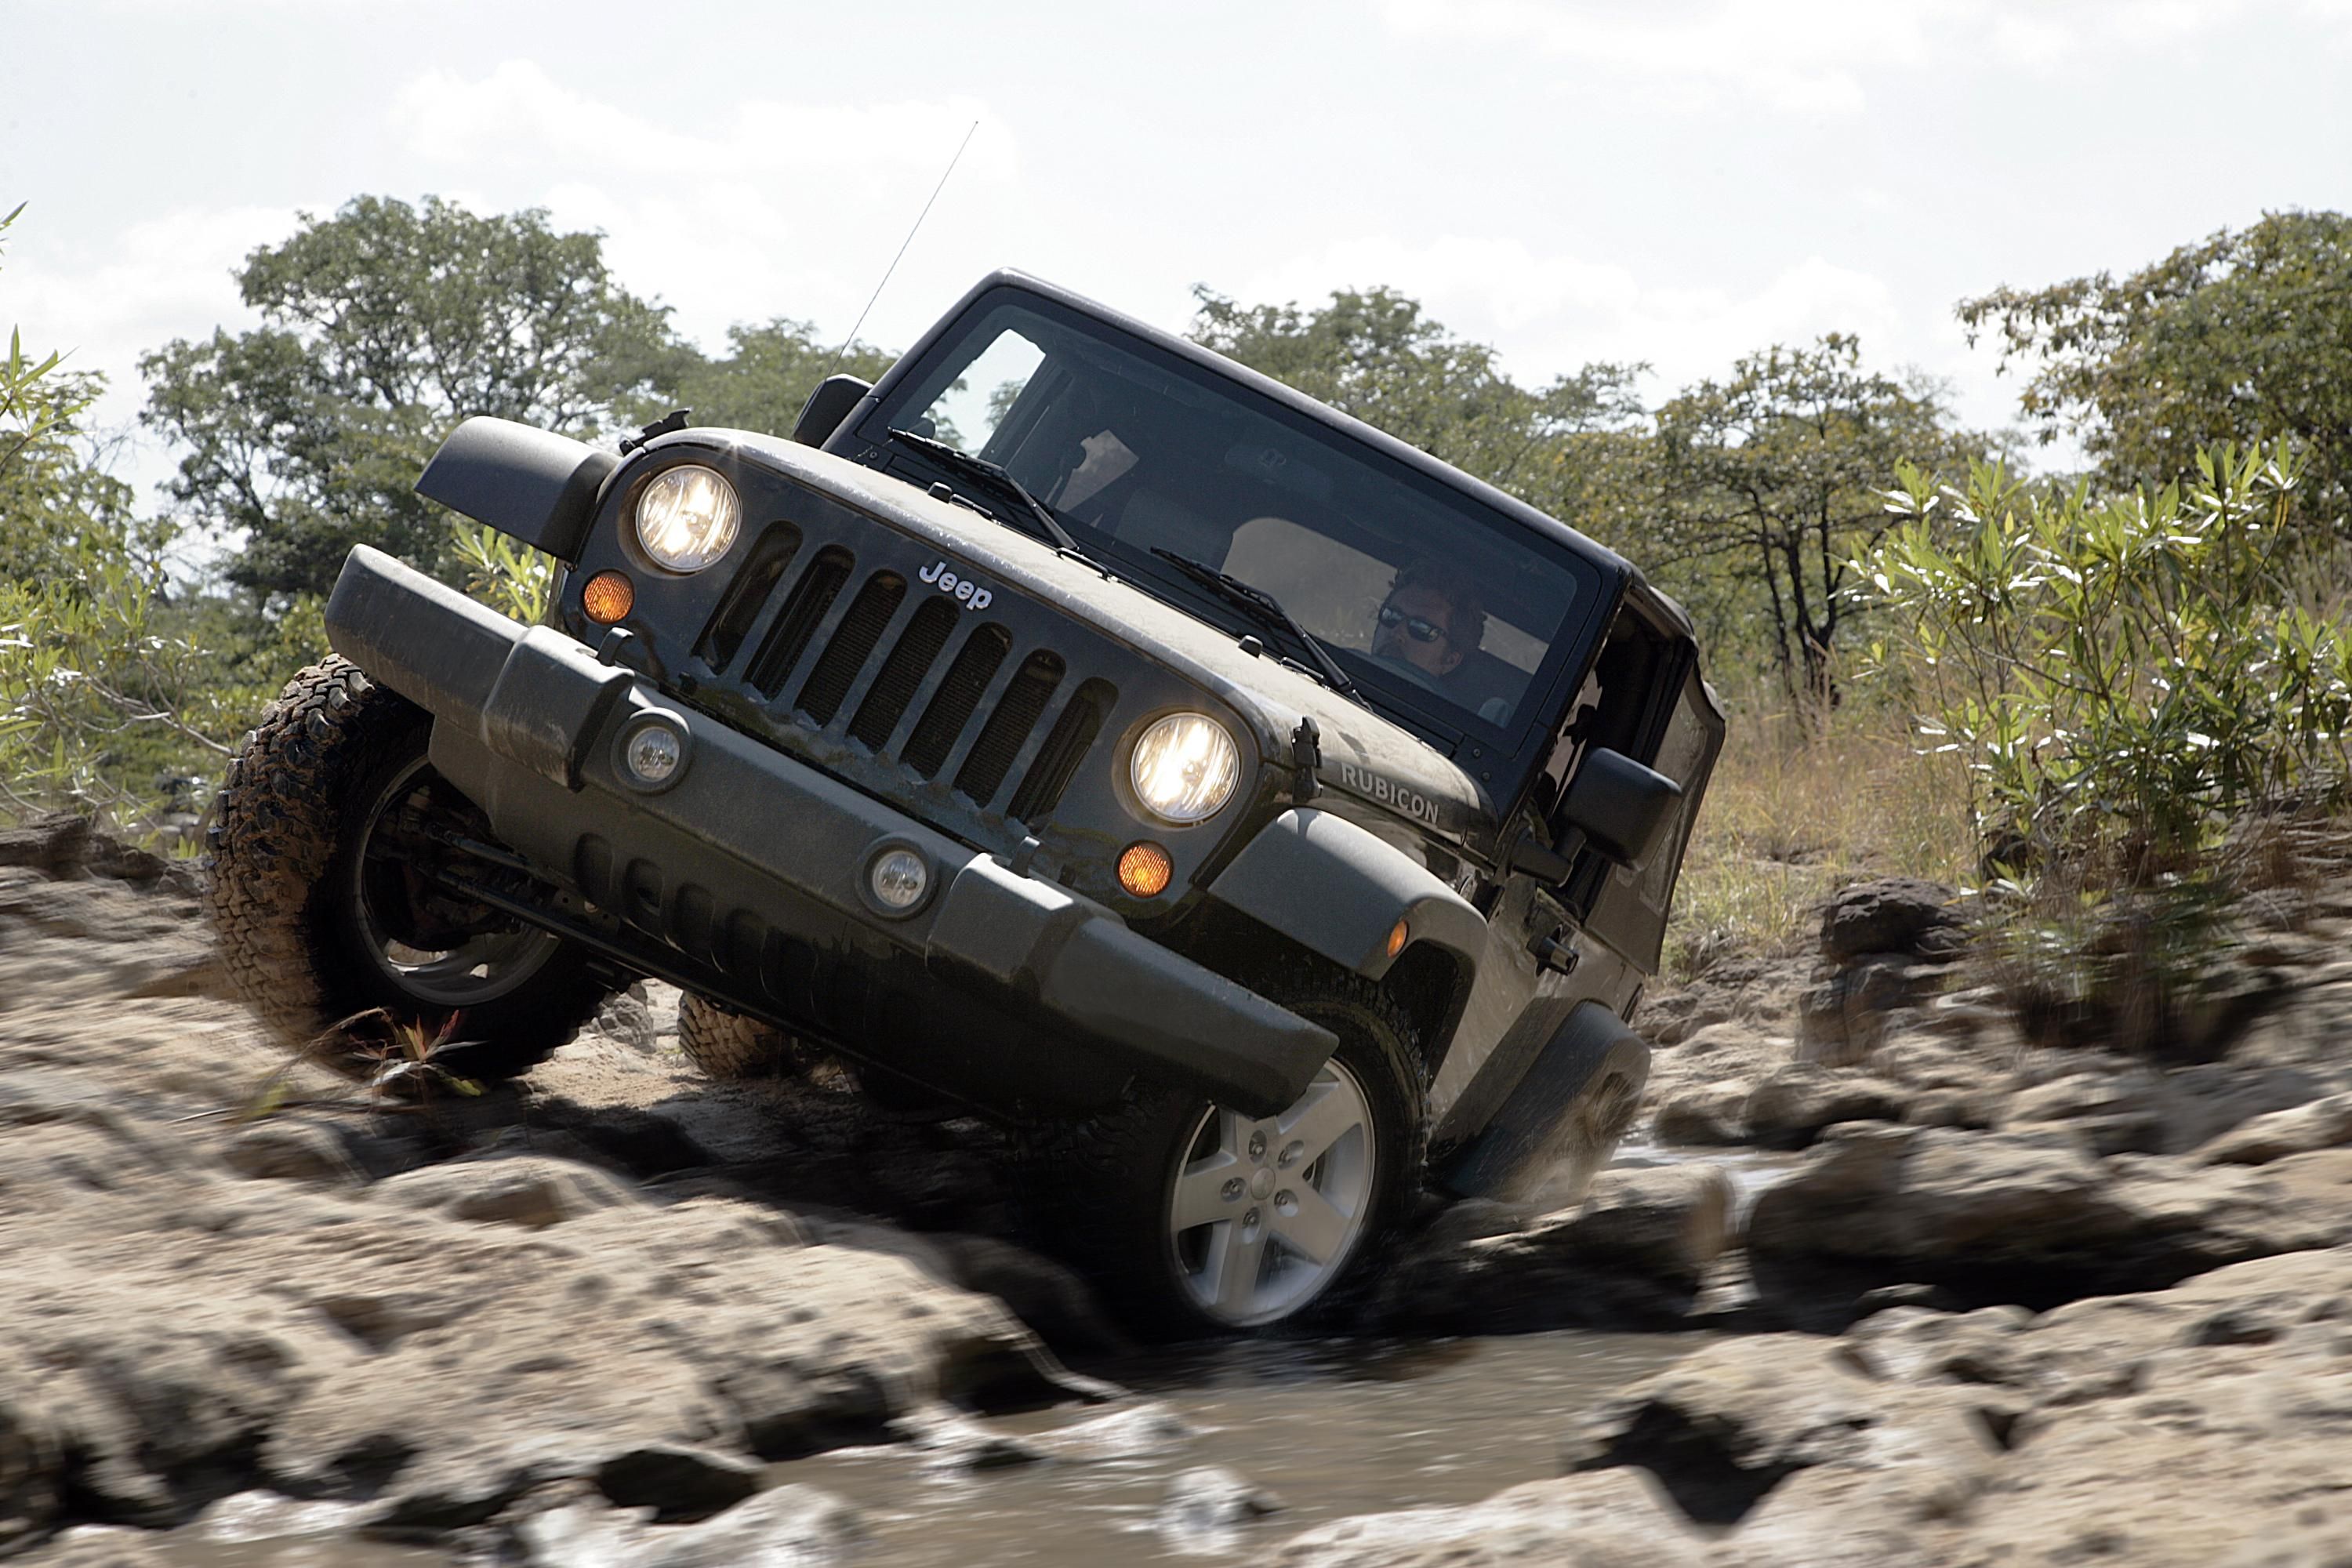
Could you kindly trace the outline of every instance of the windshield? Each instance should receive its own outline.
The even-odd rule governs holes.
[[[1202,595],[1154,550],[1202,563],[1273,595],[1304,629],[1329,648],[1351,679],[1464,730],[1510,725],[1561,628],[1577,589],[1574,573],[1528,533],[1475,502],[1223,379],[1077,330],[1027,306],[1007,303],[983,312],[923,373],[898,387],[872,428],[897,426],[1000,464],[1069,527],[1086,551],[1119,561],[1122,575],[1173,585],[1194,604]]]

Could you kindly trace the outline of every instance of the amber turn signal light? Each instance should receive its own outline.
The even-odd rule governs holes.
[[[1400,918],[1389,933],[1386,943],[1387,956],[1392,960],[1404,949],[1409,934],[1407,919]]]
[[[1172,864],[1168,852],[1157,844],[1143,840],[1131,845],[1121,853],[1118,864],[1118,876],[1122,888],[1139,898],[1154,898],[1168,887],[1172,876]]]
[[[597,574],[587,582],[583,590],[583,606],[589,618],[600,625],[614,625],[626,616],[634,606],[634,585],[625,574],[616,570],[607,570]]]

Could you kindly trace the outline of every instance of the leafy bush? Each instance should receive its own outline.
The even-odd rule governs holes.
[[[2147,987],[2133,1007],[2145,1045],[2176,1033],[2211,979],[2229,900],[2254,863],[2263,824],[2286,814],[2339,812],[2352,796],[2352,637],[2346,634],[2347,563],[2329,529],[2303,527],[2294,514],[2298,475],[2284,447],[2200,451],[2195,479],[2158,490],[2095,500],[2087,488],[2035,490],[1998,468],[1978,467],[1965,489],[1936,489],[1916,468],[1903,468],[1886,504],[1902,520],[1863,564],[1898,629],[1877,651],[1881,672],[1908,684],[1928,746],[1964,759],[1982,863],[2006,903],[2009,951],[2081,1019]]]

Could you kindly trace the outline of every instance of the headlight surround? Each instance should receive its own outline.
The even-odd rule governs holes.
[[[653,477],[639,492],[633,515],[639,544],[656,563],[671,572],[688,574],[701,570],[726,555],[740,532],[740,505],[734,489],[722,474],[706,466],[688,464],[669,468]]]
[[[1129,780],[1136,797],[1148,811],[1171,824],[1188,825],[1204,820],[1222,809],[1233,795],[1241,771],[1238,749],[1226,727],[1204,714],[1181,711],[1160,718],[1145,730],[1129,754]]]

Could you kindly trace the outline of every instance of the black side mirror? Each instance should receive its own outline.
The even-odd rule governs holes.
[[[1506,858],[1510,869],[1526,870],[1549,884],[1563,884],[1572,872],[1575,855],[1588,845],[1617,865],[1631,866],[1647,857],[1685,792],[1671,779],[1610,749],[1594,748],[1582,758],[1557,814],[1560,828],[1557,848],[1547,848],[1523,833],[1508,848]]]
[[[1634,865],[1648,855],[1685,793],[1676,782],[1614,751],[1595,748],[1581,760],[1559,812],[1563,824],[1607,858],[1622,866]]]
[[[812,392],[797,417],[791,437],[794,442],[820,447],[872,389],[872,384],[845,373],[828,376]]]

